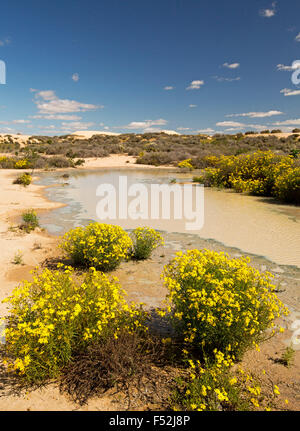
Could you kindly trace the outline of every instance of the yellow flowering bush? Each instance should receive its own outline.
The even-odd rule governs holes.
[[[113,225],[97,223],[91,223],[84,228],[80,227],[71,230],[64,235],[60,246],[70,258],[71,257],[76,265],[91,266],[103,271],[107,271],[115,269],[120,263],[124,259],[128,257],[129,252],[132,247],[132,242],[129,236],[121,227]]]
[[[300,167],[295,168],[289,168],[280,175],[275,179],[274,194],[275,196],[284,201],[294,203],[300,204]]]
[[[191,162],[193,161],[191,159],[187,159],[182,161],[177,164],[178,167],[184,169],[193,170],[194,168]]]
[[[27,159],[21,159],[17,161],[16,160],[15,167],[17,169],[27,169],[29,167],[29,163]]]
[[[73,354],[84,348],[88,343],[113,337],[117,338],[120,330],[131,332],[144,329],[144,313],[132,303],[128,305],[124,298],[125,293],[120,287],[116,278],[109,279],[106,275],[91,268],[82,280],[76,279],[72,267],[62,267],[62,269],[53,270],[45,269],[42,273],[34,272],[33,282],[25,281],[14,290],[12,295],[3,301],[10,305],[10,315],[6,317],[5,344],[6,363],[9,371],[17,372],[23,376],[29,381],[34,382],[57,376],[59,372],[71,359]]]
[[[230,259],[227,254],[206,250],[189,250],[185,253],[181,252],[177,253],[175,257],[164,269],[164,284],[169,291],[169,309],[172,323],[183,336],[186,343],[195,349],[205,350],[206,354],[211,355],[215,348],[223,352],[230,351],[233,359],[241,356],[246,349],[264,339],[264,330],[274,327],[274,319],[289,312],[274,292],[275,286],[271,284],[271,274],[260,272],[248,265],[249,258]]]
[[[159,246],[164,244],[164,240],[161,234],[155,230],[151,228],[147,227],[139,227],[134,229],[131,236],[132,236],[133,245],[132,254],[133,258],[140,260],[149,258],[153,250]]]
[[[215,159],[213,167],[206,168],[203,176],[199,178],[195,178],[195,181],[202,182],[205,184],[218,187],[232,188],[238,192],[248,192],[255,195],[270,196],[278,197],[284,201],[298,203],[300,202],[300,179],[299,168],[296,164],[296,160],[291,156],[283,156],[274,154],[272,151],[258,151],[251,154],[244,154],[237,156],[222,156],[216,161]]]
[[[13,184],[19,184],[24,186],[25,187],[31,184],[32,180],[32,176],[28,173],[24,173],[16,178],[13,182]]]

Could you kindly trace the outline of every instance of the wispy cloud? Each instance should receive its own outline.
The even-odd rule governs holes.
[[[278,64],[276,67],[278,71],[292,71],[296,70],[300,68],[300,60],[295,60],[290,66],[282,64]]]
[[[215,132],[215,130],[211,128],[207,128],[205,129],[201,129],[196,131],[196,133],[211,134]]]
[[[62,130],[85,130],[89,128],[95,124],[92,122],[62,122],[61,127]]]
[[[217,80],[219,82],[229,82],[240,81],[241,78],[240,77],[230,78],[225,77],[213,76],[213,78]]]
[[[259,14],[263,17],[267,18],[271,18],[271,17],[275,16],[276,12],[276,3],[278,2],[273,2],[270,8],[265,9],[261,9],[259,12]]]
[[[242,117],[259,118],[263,118],[270,117],[278,115],[283,115],[284,113],[280,111],[274,110],[269,110],[271,111],[263,112],[252,112],[236,114],[229,114],[225,116],[228,117]]]
[[[78,82],[80,78],[79,79],[79,74],[78,73],[74,73],[72,76],[72,80],[75,82]]]
[[[264,125],[252,124],[247,124],[239,122],[229,121],[222,121],[224,122],[219,122],[215,124],[219,127],[223,127],[230,128],[231,131],[235,129],[237,130],[244,129],[255,129],[259,130],[265,128],[265,126]]]
[[[236,62],[237,63],[230,63],[226,62],[223,64],[223,68],[224,67],[231,69],[236,69],[240,67],[240,63]]]
[[[299,42],[300,42],[300,32],[295,38],[296,41]]]
[[[36,104],[40,114],[56,114],[78,112],[82,112],[94,110],[101,108],[104,106],[99,106],[92,104],[88,104],[79,102],[74,100],[66,99],[59,99],[53,90],[49,90],[39,91],[34,90],[35,92],[35,97],[34,101]]]
[[[61,115],[51,114],[47,115],[47,114],[45,115],[37,115],[31,116],[31,118],[36,119],[40,119],[55,120],[72,121],[81,120],[82,117],[81,117],[77,115]]]
[[[284,94],[284,96],[295,96],[300,95],[300,90],[293,90],[285,88],[280,91],[280,93]]]
[[[156,120],[152,120],[138,121],[134,121],[125,126],[122,126],[122,128],[129,129],[147,129],[152,127],[153,126],[162,125],[166,125],[167,123],[167,121],[163,119],[160,119]]]
[[[296,119],[292,119],[279,122],[277,122],[273,123],[274,126],[278,126],[293,125],[300,125],[300,118]]]
[[[173,90],[175,88],[172,86],[166,86],[165,85],[164,90],[169,91]]]
[[[195,90],[200,89],[203,84],[204,86],[204,81],[202,80],[193,80],[190,84],[186,89],[189,90]]]
[[[8,37],[7,37],[3,39],[0,39],[0,46],[5,46],[10,44],[11,43],[11,39]]]
[[[191,104],[190,103],[189,108],[195,108],[198,106],[195,104]]]

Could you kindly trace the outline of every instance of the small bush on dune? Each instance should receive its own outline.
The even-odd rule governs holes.
[[[233,357],[240,358],[247,349],[256,345],[266,337],[265,330],[274,326],[273,320],[288,311],[274,293],[275,286],[271,284],[270,279],[271,274],[261,273],[248,265],[249,260],[245,258],[237,259],[230,259],[227,255],[207,250],[190,250],[185,253],[179,252],[176,256],[164,269],[164,283],[169,291],[171,321],[188,346],[201,352],[203,348],[209,357],[216,348],[224,353],[228,351]]]
[[[132,247],[132,242],[129,236],[121,227],[107,224],[95,223],[91,223],[84,228],[79,227],[71,230],[64,235],[60,246],[73,261],[75,265],[86,266],[92,266],[103,271],[109,271],[114,269],[120,264],[122,260],[127,258]]]
[[[151,228],[147,227],[140,227],[133,230],[132,235],[133,246],[132,251],[132,258],[139,260],[146,259],[150,257],[153,250],[159,246],[164,244],[164,240],[162,236],[158,232]]]
[[[34,230],[35,230],[35,228],[39,226],[39,223],[37,215],[35,211],[33,210],[29,210],[27,211],[26,211],[22,214],[22,218],[23,222],[20,227],[21,229],[27,231],[25,232],[29,233]]]
[[[13,184],[17,184],[22,185],[25,187],[31,184],[32,180],[31,174],[25,173],[21,175],[13,181]]]
[[[124,298],[124,292],[118,284],[116,278],[109,280],[107,276],[91,268],[86,276],[80,281],[75,278],[72,268],[64,267],[62,271],[58,270],[53,271],[46,269],[40,274],[35,274],[32,282],[26,281],[15,289],[11,297],[3,301],[9,304],[11,314],[6,318],[5,341],[5,353],[8,370],[19,374],[30,382],[40,382],[48,378],[56,377],[62,368],[68,364],[73,354],[85,348],[89,343],[116,337],[121,330],[131,333],[143,329],[144,313],[133,304],[128,305]]]

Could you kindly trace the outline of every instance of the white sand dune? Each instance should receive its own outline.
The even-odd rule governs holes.
[[[121,134],[119,133],[110,132],[102,131],[91,131],[87,130],[89,131],[77,131],[71,134],[80,137],[86,138],[86,139],[90,138],[94,135],[100,135],[117,136]]]

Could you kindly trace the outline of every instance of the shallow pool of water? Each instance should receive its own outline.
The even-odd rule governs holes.
[[[204,225],[202,229],[192,232],[186,230],[185,221],[173,219],[173,208],[171,200],[171,220],[143,220],[119,219],[105,222],[118,224],[127,229],[133,228],[140,225],[148,225],[161,230],[172,232],[193,233],[207,239],[212,239],[230,247],[235,247],[245,252],[263,256],[279,264],[300,266],[300,208],[294,206],[274,204],[271,200],[234,193],[230,191],[221,191],[205,187],[204,194]],[[176,177],[179,184],[190,179],[191,175],[174,173],[167,170],[147,170],[127,168],[121,169],[114,168],[89,171],[82,171],[68,172],[70,178],[62,178],[62,172],[43,173],[40,177],[39,184],[47,185],[45,192],[49,200],[57,201],[65,204],[65,206],[40,215],[41,225],[54,234],[61,234],[73,227],[87,224],[91,220],[99,221],[96,212],[96,206],[100,199],[95,194],[98,186],[105,183],[112,184],[118,189],[119,176],[127,176],[129,186],[134,183],[141,183],[149,188],[152,183],[169,184],[171,179]]]

